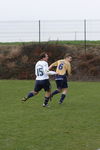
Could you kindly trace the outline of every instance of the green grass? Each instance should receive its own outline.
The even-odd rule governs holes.
[[[24,96],[33,88],[33,81],[5,80],[0,80],[0,150],[96,150],[100,148],[100,82],[69,82],[69,92],[67,97],[62,105],[59,105],[58,102],[60,95],[56,95],[50,103],[50,108],[43,108],[42,105],[43,101],[44,91],[42,91],[35,97],[23,103],[19,100]],[[55,89],[55,82],[52,81],[52,90]]]
[[[59,41],[53,41],[41,42],[41,44],[64,44],[77,45],[84,45],[85,44],[83,39],[81,42],[81,40],[79,41],[75,40],[77,41],[61,41],[57,40]],[[5,46],[9,45],[7,46],[12,45],[17,45],[30,44],[37,44],[40,42],[36,42],[32,41],[34,42],[30,41],[31,42],[0,42],[1,47],[3,45],[7,45]],[[86,44],[89,45],[100,45],[100,40],[96,41],[86,41]]]

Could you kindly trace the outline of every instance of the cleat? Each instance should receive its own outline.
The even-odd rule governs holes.
[[[20,100],[22,101],[26,101],[27,99],[28,98],[24,97]]]
[[[59,101],[58,104],[62,104],[64,102]]]
[[[43,107],[49,107],[48,104],[44,104],[43,102]]]

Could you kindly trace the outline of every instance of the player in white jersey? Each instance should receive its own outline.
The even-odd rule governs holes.
[[[42,80],[49,79],[49,75],[55,74],[55,72],[53,71],[49,71],[48,67],[48,63],[46,61],[42,60],[41,60],[36,63],[35,70],[36,80]],[[48,57],[47,55],[46,57]]]
[[[35,68],[35,72],[36,78],[34,90],[30,92],[29,93],[27,96],[22,99],[22,101],[25,101],[30,98],[38,94],[41,89],[44,89],[45,91],[45,96],[43,106],[45,106],[43,107],[48,106],[48,102],[50,97],[51,91],[51,86],[49,80],[49,75],[53,75],[58,74],[54,71],[49,71],[48,65],[47,60],[48,62],[48,57],[47,53],[42,53],[40,56],[40,60],[36,63]]]

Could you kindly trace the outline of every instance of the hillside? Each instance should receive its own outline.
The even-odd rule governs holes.
[[[0,79],[33,79],[35,78],[34,71],[34,66],[36,62],[38,59],[39,54],[44,51],[46,51],[49,55],[49,64],[50,64],[55,61],[62,58],[66,54],[64,53],[69,53],[71,54],[73,58],[72,65],[72,73],[71,80],[100,80],[100,45],[93,46],[89,45],[85,52],[84,45],[74,45],[62,44],[64,45],[59,44],[55,44],[43,43],[45,44],[23,43],[25,44],[15,45],[0,45]]]

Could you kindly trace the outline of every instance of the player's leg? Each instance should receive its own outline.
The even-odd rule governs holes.
[[[45,89],[45,94],[43,106],[44,107],[48,106],[49,98],[50,100],[51,89],[51,85],[49,81],[50,80],[44,80],[43,83],[44,81],[43,86],[44,91]]]
[[[51,98],[52,97],[57,94],[61,92],[61,90],[59,89],[54,90],[51,94]]]
[[[56,83],[57,89],[52,92],[51,94],[51,98],[55,95],[61,92],[61,81],[60,80],[56,80]]]
[[[66,96],[68,89],[68,84],[67,79],[68,78],[64,77],[61,83],[62,92],[60,100],[59,99],[59,104],[62,104]]]
[[[50,97],[51,91],[46,91],[45,94],[43,106],[46,107],[44,106],[48,106],[48,104]]]
[[[21,101],[25,101],[34,96],[38,94],[38,93],[41,89],[42,88],[38,81],[35,82],[35,86],[34,90],[28,93],[27,96],[23,97],[21,100]]]
[[[59,101],[59,104],[62,104],[66,96],[68,90],[69,89],[66,88],[62,89],[62,92],[61,97]]]
[[[38,92],[32,91],[28,93],[27,96],[24,97],[20,100],[25,101],[34,96],[38,94]]]

